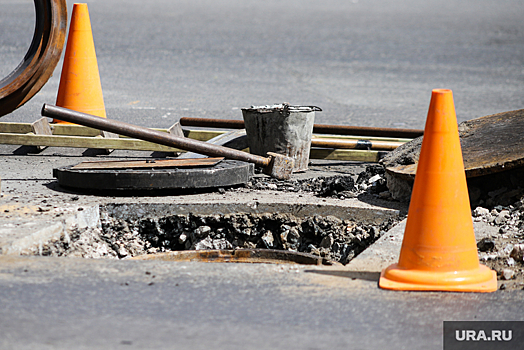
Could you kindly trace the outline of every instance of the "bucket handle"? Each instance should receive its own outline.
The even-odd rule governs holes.
[[[316,106],[308,106],[292,105],[287,105],[288,108],[296,108],[298,109],[306,107],[311,109],[311,111],[322,111],[322,109],[320,107]]]

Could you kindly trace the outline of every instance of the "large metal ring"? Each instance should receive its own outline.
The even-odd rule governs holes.
[[[34,96],[44,85],[52,75],[61,55],[65,40],[67,21],[67,6],[65,0],[34,0],[36,16],[36,22],[34,35],[30,46],[21,63],[6,77],[0,81],[0,117],[9,113],[21,106]]]

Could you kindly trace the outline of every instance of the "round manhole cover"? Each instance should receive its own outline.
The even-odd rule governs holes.
[[[339,263],[311,254],[284,250],[264,249],[236,249],[234,250],[203,250],[181,251],[174,251],[154,254],[142,255],[130,259],[135,260],[151,260],[174,261],[222,262],[247,263],[301,264],[310,265],[333,265]]]
[[[147,190],[170,189],[188,189],[224,187],[248,183],[254,172],[254,164],[231,160],[224,160],[212,166],[199,167],[160,168],[104,169],[81,169],[70,166],[53,169],[53,175],[58,181],[61,186],[82,189],[107,190]]]

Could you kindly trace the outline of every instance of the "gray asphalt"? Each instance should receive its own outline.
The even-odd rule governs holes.
[[[295,268],[287,266],[269,265],[105,261],[49,258],[45,265],[39,259],[0,258],[0,265],[2,297],[0,301],[0,348],[5,349],[210,349],[383,349],[442,349],[442,320],[521,320],[524,303],[520,293],[469,294],[465,293],[418,293],[385,291],[377,288],[377,273],[334,272],[308,267]]]
[[[240,107],[279,102],[321,106],[324,111],[317,114],[316,122],[348,125],[423,128],[432,88],[450,88],[454,92],[458,121],[462,121],[499,112],[524,108],[524,4],[520,1],[437,1],[339,0],[309,1],[200,0],[103,1],[88,1],[108,117],[151,127],[168,127],[183,116],[241,119]],[[335,272],[308,267],[295,268],[272,265],[238,265],[85,260],[32,257],[0,257],[0,349],[140,349],[163,348],[181,349],[228,348],[263,349],[441,349],[443,320],[523,320],[521,292],[499,292],[488,294],[390,292],[377,288],[378,273]],[[19,63],[31,38],[33,15],[31,2],[0,0],[0,53],[3,76]],[[55,103],[61,63],[50,82],[26,105],[0,121],[29,122],[38,119],[42,103]],[[5,182],[21,181],[31,170],[29,166],[16,177]],[[35,167],[51,167],[50,163],[39,164],[41,157],[33,156]],[[44,184],[34,182],[35,193]]]

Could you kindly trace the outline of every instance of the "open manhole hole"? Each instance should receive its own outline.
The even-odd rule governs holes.
[[[191,260],[233,262],[288,262],[306,264],[337,263],[346,264],[375,241],[399,220],[399,214],[397,210],[365,206],[355,207],[324,204],[223,204],[204,203],[200,204],[113,204],[97,208],[98,222],[97,228],[74,229],[59,239],[42,246],[40,255],[82,257],[89,258]]]
[[[323,265],[332,265],[336,263],[316,255],[291,251],[268,249],[233,249],[229,250],[213,250],[173,251],[161,253],[141,255],[130,259],[137,260],[150,260],[173,261],[187,261],[210,262],[233,263],[261,263],[284,264]]]

